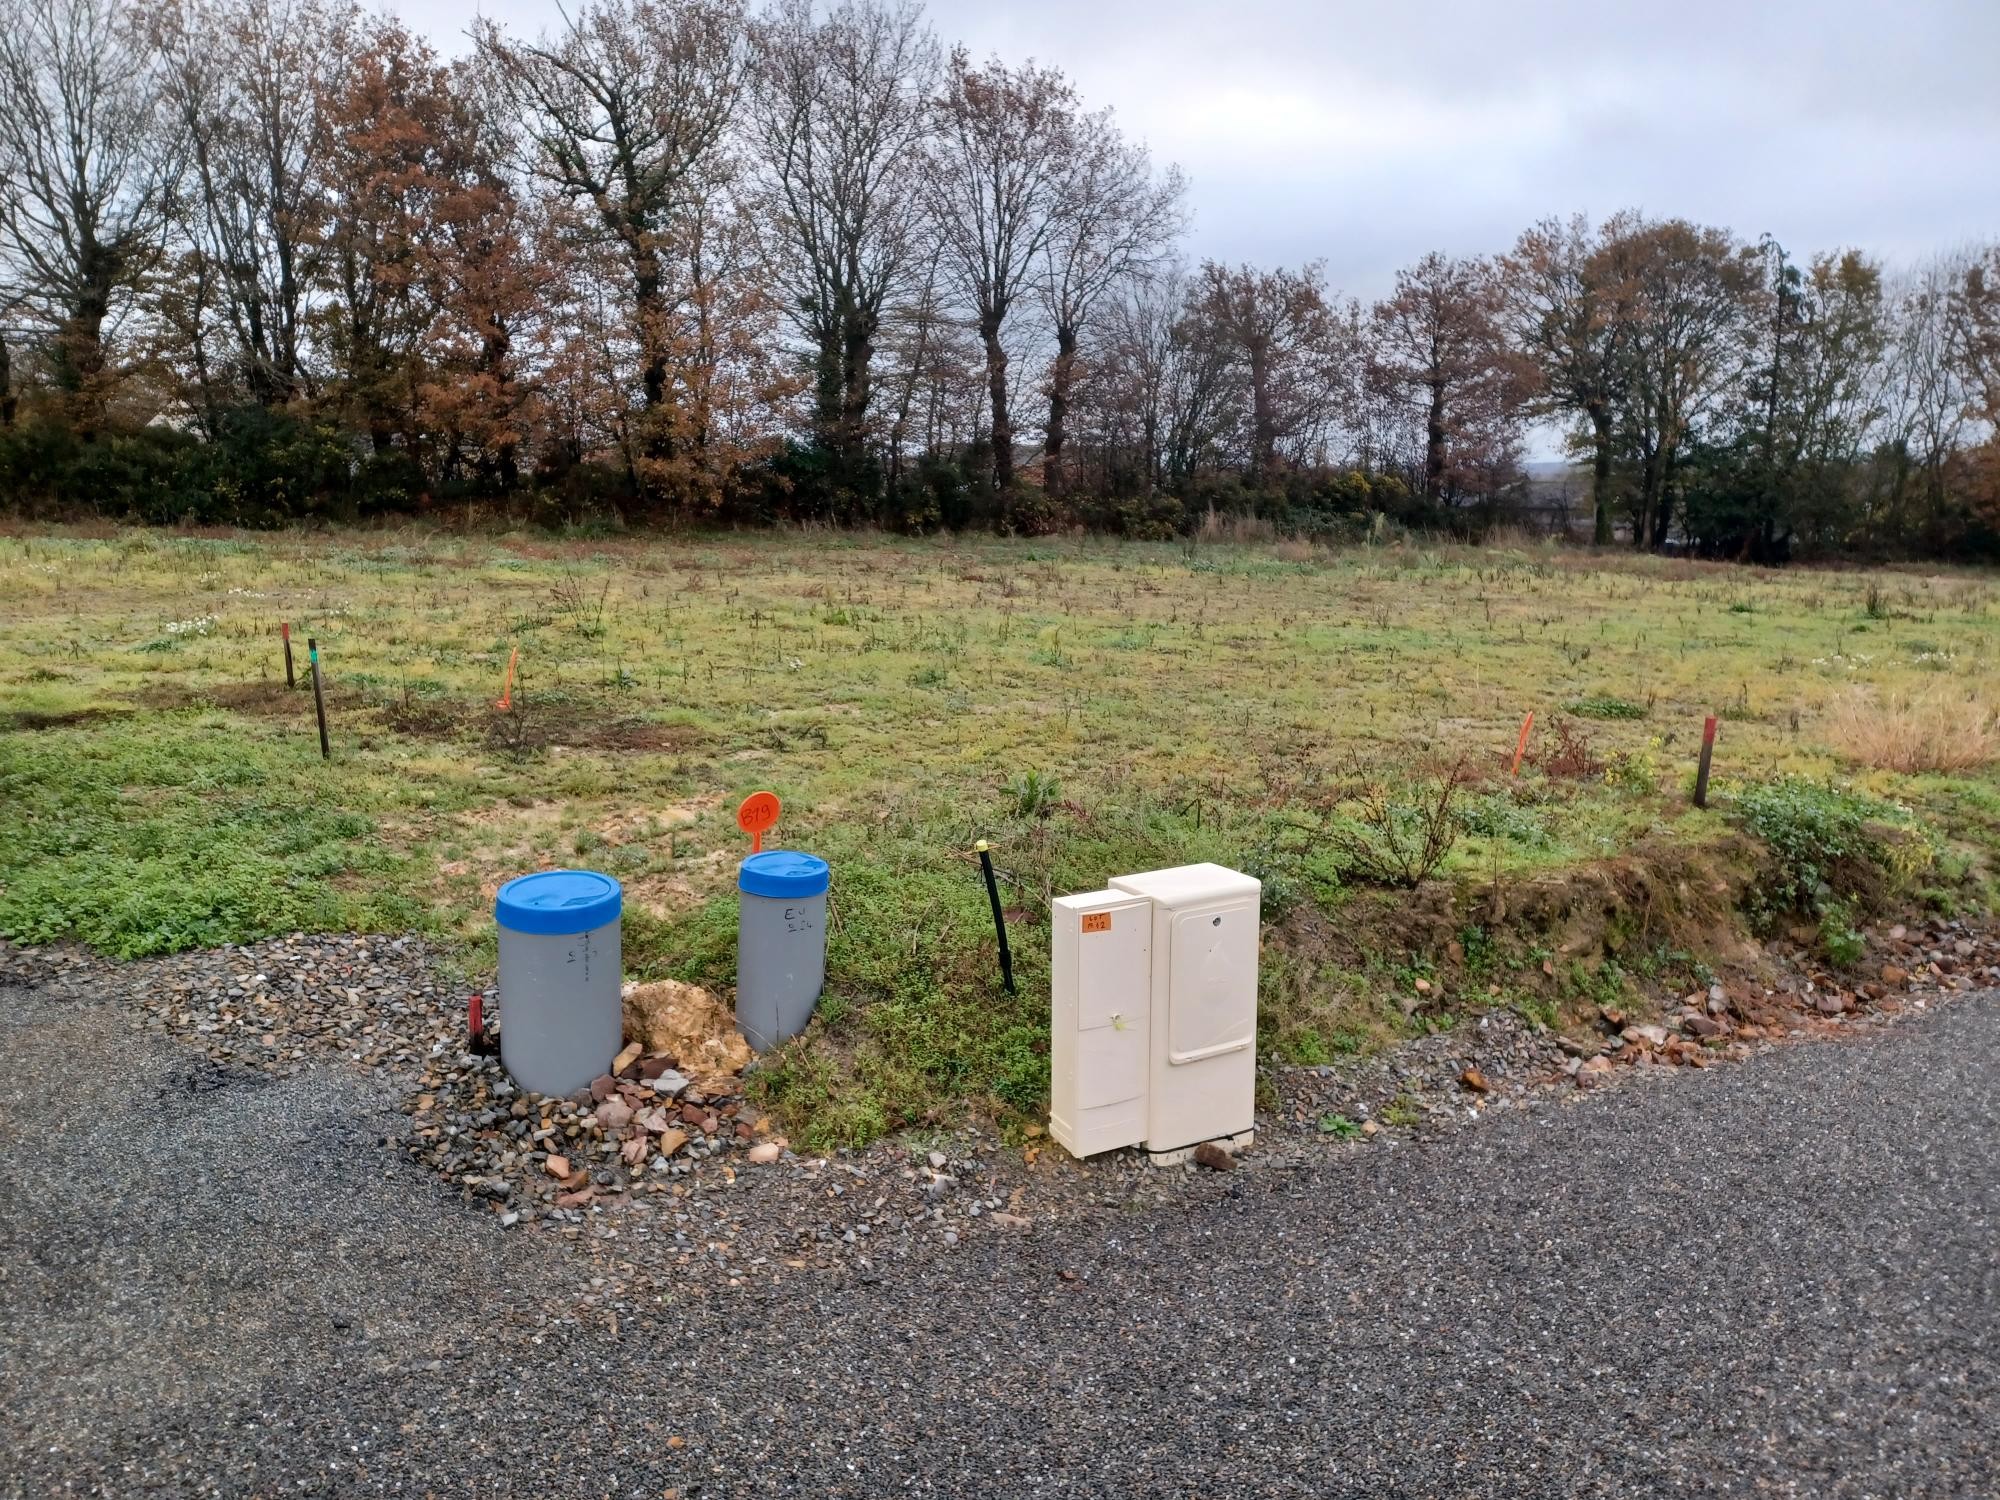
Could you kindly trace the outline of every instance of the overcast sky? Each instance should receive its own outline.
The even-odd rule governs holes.
[[[2000,237],[2000,0],[1659,0],[1625,6],[1616,0],[1443,0],[1340,4],[1295,0],[933,0],[928,10],[940,38],[1015,61],[1031,57],[1067,70],[1092,106],[1106,105],[1163,160],[1178,160],[1192,176],[1192,256],[1286,264],[1324,258],[1333,286],[1369,299],[1386,290],[1396,268],[1432,248],[1462,253],[1498,251],[1536,217],[1580,211],[1599,217],[1626,206],[1724,224],[1751,238],[1768,230],[1796,253],[1855,244],[1896,261],[1964,241]],[[394,8],[451,52],[463,49],[466,9],[440,0],[392,0]],[[532,33],[558,19],[546,0],[483,0],[482,9],[512,29]]]

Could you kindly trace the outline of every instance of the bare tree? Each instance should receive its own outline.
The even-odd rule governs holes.
[[[1079,118],[1043,249],[1042,296],[1057,346],[1048,377],[1049,414],[1044,443],[1044,487],[1052,497],[1064,493],[1063,464],[1067,414],[1078,373],[1078,342],[1083,329],[1104,296],[1122,281],[1148,272],[1167,254],[1185,222],[1186,179],[1176,165],[1156,175],[1144,144],[1125,141],[1108,110]]]
[[[749,129],[761,169],[757,204],[775,241],[769,261],[792,321],[814,350],[814,432],[847,484],[855,482],[865,461],[873,361],[886,301],[908,281],[913,261],[922,258],[920,153],[939,67],[938,47],[912,1],[848,0],[818,19],[811,0],[780,0],[753,29]]]
[[[1885,537],[1938,526],[1949,506],[1944,477],[1948,460],[1964,439],[1967,417],[1963,362],[1960,357],[1961,320],[1955,316],[1957,292],[1972,261],[1965,252],[1946,252],[1932,257],[1904,275],[1891,294],[1891,329],[1885,361],[1885,423],[1889,436],[1890,458],[1886,498],[1873,519],[1877,533]]]
[[[1620,215],[1594,231],[1584,215],[1566,220],[1546,219],[1524,232],[1499,264],[1508,327],[1516,347],[1531,361],[1539,377],[1538,406],[1543,415],[1568,414],[1581,418],[1588,428],[1593,464],[1594,542],[1607,546],[1612,539],[1612,468],[1615,452],[1614,422],[1625,394],[1626,354],[1632,330],[1618,249],[1635,216]]]
[[[360,10],[351,0],[190,0],[152,12],[151,34],[165,61],[168,96],[188,144],[188,183],[179,208],[182,232],[200,262],[189,271],[212,280],[233,353],[233,375],[251,399],[267,405],[283,404],[310,387],[305,354],[305,314],[321,260],[314,229],[324,214],[314,160],[323,140],[321,105],[339,84],[360,36]],[[199,343],[206,331],[195,327],[187,335]],[[200,384],[216,377],[203,365]]]
[[[667,456],[676,442],[700,436],[662,408],[668,398],[676,308],[686,300],[691,251],[717,189],[743,73],[744,16],[737,0],[599,0],[575,16],[561,33],[532,44],[513,41],[491,22],[481,22],[475,36],[500,93],[521,125],[526,169],[580,211],[567,219],[574,229],[614,246],[627,274],[647,430],[644,446],[657,456]]]
[[[1626,410],[1627,436],[1640,472],[1632,543],[1637,547],[1663,547],[1672,529],[1675,470],[1692,435],[1742,371],[1749,352],[1750,316],[1760,288],[1755,250],[1739,245],[1726,230],[1670,220],[1636,227],[1625,237],[1631,265],[1630,290],[1633,330],[1626,361],[1629,396]]]
[[[82,431],[91,432],[101,417],[111,374],[105,348],[106,333],[131,307],[144,277],[162,254],[167,215],[180,164],[180,142],[163,101],[163,80],[155,56],[121,0],[8,0],[0,9],[0,277],[47,339],[47,362]]]
[[[945,250],[945,263],[974,314],[985,356],[994,458],[993,478],[1001,494],[1003,521],[1007,518],[1015,475],[1008,383],[1008,356],[1001,337],[1005,320],[1021,296],[1032,289],[1063,198],[1066,168],[1076,141],[1077,95],[1062,73],[1029,63],[1012,70],[996,59],[976,69],[962,47],[952,53],[935,110],[935,159],[927,174],[931,203]]]
[[[1520,371],[1505,342],[1500,325],[1501,295],[1490,264],[1481,259],[1456,259],[1432,251],[1397,274],[1394,295],[1373,307],[1369,358],[1371,378],[1390,399],[1423,424],[1421,491],[1432,503],[1449,503],[1468,491],[1490,491],[1511,463],[1518,430]]]
[[[1320,447],[1344,403],[1352,400],[1351,341],[1336,308],[1327,299],[1322,265],[1313,262],[1297,272],[1223,266],[1209,261],[1202,266],[1196,297],[1196,311],[1212,333],[1233,348],[1246,374],[1250,405],[1248,449],[1249,469],[1258,482],[1274,483],[1281,473],[1281,445],[1291,444],[1297,457]]]

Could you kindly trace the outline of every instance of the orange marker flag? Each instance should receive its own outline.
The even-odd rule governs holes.
[[[1530,734],[1534,718],[1532,709],[1525,715],[1520,732],[1510,774],[1514,776],[1518,776]]]
[[[495,701],[495,707],[504,711],[511,709],[511,688],[518,656],[518,646],[510,651],[510,657],[505,676],[502,696]]]
[[[778,820],[781,810],[780,800],[773,792],[758,791],[745,798],[738,810],[737,819],[740,828],[753,837],[752,853],[762,852],[762,836],[773,827]]]

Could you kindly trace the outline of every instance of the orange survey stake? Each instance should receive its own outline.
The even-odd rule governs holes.
[[[1530,710],[1524,718],[1512,764],[1510,775],[1518,776],[1533,724],[1534,714]]]
[[[781,802],[773,792],[758,791],[745,798],[738,808],[737,819],[740,828],[753,838],[753,853],[761,852],[763,835],[775,825],[781,812]]]
[[[504,679],[502,696],[495,701],[495,707],[504,711],[511,709],[511,691],[518,654],[518,646],[511,651]]]

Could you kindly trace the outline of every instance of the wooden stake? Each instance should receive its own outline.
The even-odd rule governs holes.
[[[1535,715],[1531,709],[1524,718],[1519,736],[1510,774],[1517,777],[1521,766]]]
[[[288,691],[296,687],[295,679],[294,661],[288,622],[281,622],[281,634]]]
[[[1707,805],[1707,794],[1710,777],[1712,754],[1718,726],[1717,716],[1711,715],[1706,718],[1693,800],[1695,807],[1705,809]]]
[[[323,759],[330,760],[330,747],[316,639],[308,637],[309,659],[320,743]]]

